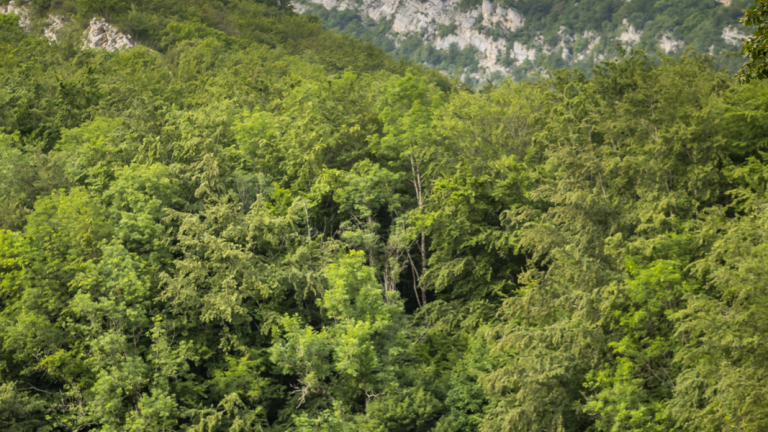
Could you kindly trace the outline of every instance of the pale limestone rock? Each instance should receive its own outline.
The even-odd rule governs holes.
[[[112,51],[131,48],[137,45],[133,42],[130,36],[119,31],[119,30],[102,19],[93,18],[90,23],[89,27],[84,32],[83,49],[89,48],[96,49],[104,49],[108,51]]]
[[[488,0],[484,0],[481,7],[483,19],[483,25],[487,27],[492,27],[496,24],[499,23],[511,32],[524,25],[524,18],[518,12],[513,9],[508,9],[495,5]]]
[[[460,10],[459,6],[460,0],[427,0],[423,2],[410,0],[302,0],[293,2],[294,10],[300,13],[307,10],[307,6],[300,1],[322,5],[325,9],[354,10],[362,16],[366,16],[378,21],[385,19],[391,21],[392,30],[395,34],[395,43],[410,34],[418,33],[425,42],[430,43],[437,49],[448,49],[453,43],[462,49],[472,45],[479,51],[478,56],[479,65],[488,74],[499,71],[504,75],[508,74],[507,69],[498,63],[507,50],[518,60],[532,59],[536,52],[518,43],[511,47],[502,39],[495,40],[479,31],[474,25],[478,23],[485,27],[500,27],[506,31],[513,32],[524,24],[524,18],[516,10],[495,5],[488,0],[484,0],[481,6],[466,12]],[[438,32],[439,26],[456,25],[454,33],[440,38]]]
[[[568,32],[568,29],[562,26],[558,29],[558,34],[560,38],[558,44],[555,48],[555,50],[561,49],[562,51],[561,57],[566,62],[570,63],[571,59],[571,51],[569,47],[572,45],[575,40]]]
[[[8,5],[0,7],[0,14],[15,14],[20,16],[19,25],[24,29],[28,31],[30,30],[31,26],[29,18],[29,13],[28,9],[24,6],[17,6],[15,1],[11,0]]]
[[[575,40],[573,36],[570,35],[565,27],[561,26],[558,31],[559,41],[555,46],[545,45],[543,33],[537,33],[534,39],[533,46],[539,50],[542,54],[547,55],[559,50],[562,50],[561,55],[563,59],[570,63],[572,54],[571,47]]]
[[[510,51],[510,55],[520,62],[527,60],[535,60],[536,52],[535,48],[528,48],[524,45],[518,42],[514,42],[512,49]]]
[[[665,33],[659,42],[659,47],[663,50],[665,54],[675,51],[681,46],[683,45],[683,41],[672,38],[672,35],[669,33]]]
[[[592,52],[596,46],[600,43],[601,39],[601,37],[590,31],[585,31],[585,37],[588,38],[595,38],[589,43],[588,48],[588,52]]]
[[[110,51],[134,47],[136,44],[132,41],[130,36],[123,33],[102,19],[93,18],[84,33],[83,44],[83,48],[100,48]],[[31,30],[31,25],[29,12],[28,8],[22,5],[18,5],[12,0],[5,6],[0,6],[0,14],[15,14],[20,16],[19,24],[23,29],[27,31]],[[58,33],[64,26],[63,18],[53,15],[49,15],[45,21],[43,27],[43,36],[51,42],[58,42]]]
[[[601,39],[595,32],[588,30],[581,36],[582,39],[589,40],[589,42],[586,50],[576,55],[576,61],[580,61],[583,60],[593,53],[594,48],[600,43]]]
[[[298,14],[304,14],[305,12],[309,10],[309,6],[303,3],[293,3],[292,6],[294,11]]]
[[[543,54],[548,55],[552,52],[553,48],[549,46],[544,43],[544,38],[543,34],[539,32],[536,36],[533,43],[534,47],[538,48]]]
[[[61,18],[53,15],[49,15],[45,26],[44,27],[44,37],[53,42],[58,42],[58,33],[63,27],[63,22]]]
[[[29,11],[27,7],[22,5],[21,6],[17,5],[15,1],[11,0],[7,6],[0,6],[0,14],[15,14],[20,16],[19,24],[24,30],[29,31],[31,30],[31,24],[29,16]],[[57,35],[63,26],[62,18],[57,16],[49,15],[44,24],[43,33],[44,37],[53,42],[57,42]]]
[[[749,36],[742,33],[736,28],[732,26],[728,26],[723,29],[722,36],[726,43],[738,46],[742,43],[741,39]]]
[[[635,29],[634,26],[628,23],[627,19],[624,19],[622,24],[626,27],[626,31],[622,32],[618,39],[623,45],[631,47],[635,45],[639,42],[643,32]]]
[[[389,35],[397,45],[406,37],[415,34],[427,44],[441,50],[447,50],[454,44],[461,49],[472,47],[478,50],[477,58],[481,70],[472,77],[485,78],[497,71],[506,76],[514,69],[500,64],[506,52],[519,65],[526,60],[535,61],[536,57],[558,53],[567,64],[590,60],[601,61],[606,59],[605,54],[600,52],[601,37],[595,31],[585,31],[583,35],[572,35],[568,29],[561,27],[558,32],[558,37],[552,45],[545,44],[543,36],[540,32],[528,46],[518,42],[507,42],[503,37],[495,40],[487,29],[500,29],[504,33],[511,33],[524,25],[526,19],[514,9],[495,4],[490,0],[482,0],[481,6],[463,12],[459,6],[460,0],[293,0],[295,11],[302,13],[308,11],[308,5],[317,4],[327,9],[352,10],[360,15],[380,22],[386,19],[392,27]],[[618,31],[616,40],[624,46],[630,48],[638,44],[643,34],[642,30],[636,28],[625,19]],[[664,34],[657,43],[660,49],[667,53],[680,50],[684,42],[673,38],[671,34]],[[439,36],[439,28],[450,25],[455,27],[451,34]],[[577,37],[581,41],[578,45],[582,47],[578,52],[573,49]],[[723,38],[732,37],[732,33],[725,32]]]
[[[732,2],[731,0],[716,0],[717,2],[722,4],[726,7],[730,6]]]

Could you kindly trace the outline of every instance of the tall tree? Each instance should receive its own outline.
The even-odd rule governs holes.
[[[737,76],[741,83],[748,83],[753,80],[760,80],[768,78],[768,59],[765,58],[768,53],[768,2],[761,0],[755,0],[755,5],[744,11],[745,15],[739,21],[747,27],[754,27],[754,32],[744,40],[744,52],[747,59]]]

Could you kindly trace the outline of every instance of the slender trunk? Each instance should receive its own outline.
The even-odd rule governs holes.
[[[410,252],[406,252],[410,263],[411,272],[412,270],[413,285],[414,293],[419,307],[420,309],[423,305],[419,298],[419,294],[417,290],[417,281],[420,279],[414,263],[411,257]]]
[[[426,249],[425,236],[423,232],[421,234],[421,245],[420,245],[422,260],[422,270],[421,275],[425,274],[426,270]],[[422,304],[425,305],[427,304],[426,290],[424,285],[420,281],[419,285],[421,290],[422,298]]]
[[[307,228],[307,232],[308,244],[311,244],[311,229],[308,212],[308,209],[306,205],[306,202],[304,202],[303,205],[305,212],[306,224]]]
[[[374,255],[374,251],[372,247],[368,250],[369,264],[372,268],[376,268],[376,261]],[[372,216],[369,215],[367,219],[368,228],[372,233],[373,231],[373,223]]]
[[[411,155],[410,159],[414,181],[413,181],[417,198],[418,208],[421,210],[424,204],[423,195],[423,187],[419,164],[414,159],[413,155]],[[426,245],[425,234],[421,231],[419,246],[422,260],[421,265],[421,275],[425,274],[427,268]],[[419,283],[422,299],[422,305],[427,305],[426,288],[419,279]]]

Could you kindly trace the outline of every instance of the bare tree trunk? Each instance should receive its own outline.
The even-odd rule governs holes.
[[[307,234],[308,244],[312,245],[311,244],[311,233],[312,229],[311,229],[309,217],[308,213],[308,209],[306,203],[307,202],[303,202],[303,206],[305,211],[306,224],[307,228]]]
[[[423,232],[421,234],[421,242],[420,246],[422,259],[422,270],[421,274],[424,275],[427,267],[426,262],[426,249],[425,236]],[[421,290],[422,298],[422,304],[427,305],[426,288],[420,279],[419,284]]]
[[[423,193],[423,187],[419,164],[414,159],[413,155],[411,154],[410,159],[414,181],[413,181],[417,198],[418,208],[421,210],[424,204]],[[422,260],[421,265],[421,276],[425,274],[427,267],[426,247],[425,234],[421,231],[419,246]],[[426,288],[419,279],[419,283],[422,299],[422,305],[427,305]]]
[[[413,287],[416,298],[419,308],[423,307],[423,303],[420,301],[417,289],[418,280],[420,279],[418,272],[409,252],[408,254],[409,261],[411,265],[410,267],[412,272],[413,282]]]
[[[376,261],[375,259],[373,247],[372,247],[368,250],[369,264],[372,268],[376,268]],[[369,215],[367,219],[367,229],[371,231],[372,233],[373,229],[373,221],[371,216]]]

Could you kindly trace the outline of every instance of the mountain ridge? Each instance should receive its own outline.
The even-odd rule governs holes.
[[[721,66],[733,71],[739,62],[731,59],[747,33],[736,20],[741,14],[740,9],[750,4],[749,0],[686,1],[640,0],[629,2],[623,0],[551,1],[534,2],[515,0],[490,1],[486,0],[293,0],[294,9],[299,13],[318,16],[329,28],[371,40],[388,52],[443,71],[452,76],[459,73],[465,82],[497,81],[505,76],[520,80],[532,72],[543,72],[542,62],[553,68],[573,67],[586,71],[596,63],[619,55],[618,43],[625,49],[637,48],[666,55],[679,56],[686,47],[715,56]]]

